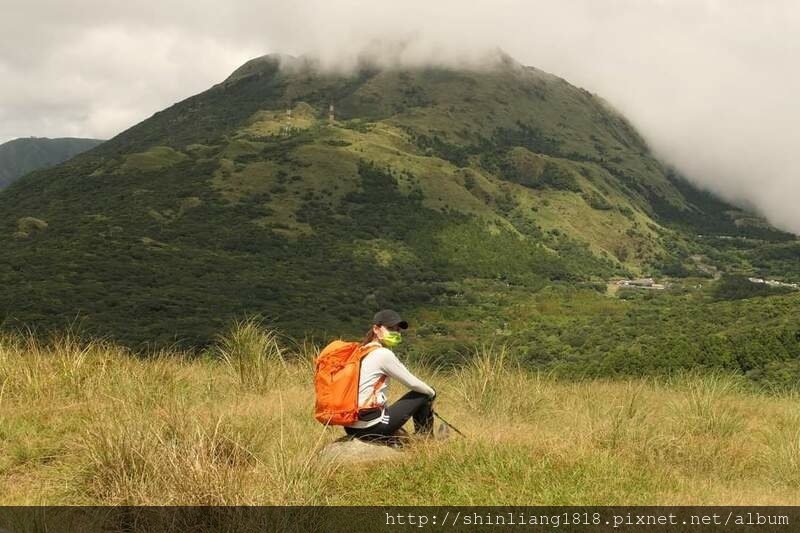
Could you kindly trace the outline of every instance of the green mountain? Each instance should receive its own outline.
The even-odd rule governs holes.
[[[104,141],[93,139],[69,138],[51,138],[20,138],[0,144],[0,190],[18,178],[31,171],[56,165],[96,146]]]
[[[9,327],[60,328],[70,324],[136,346],[175,342],[192,346],[205,345],[235,317],[256,313],[293,335],[358,334],[373,310],[390,305],[427,322],[431,340],[474,339],[514,323],[514,309],[560,289],[559,306],[574,290],[591,292],[593,302],[605,299],[610,278],[654,275],[695,282],[722,273],[746,273],[790,281],[800,279],[800,245],[795,236],[777,230],[760,218],[697,189],[654,157],[640,134],[602,99],[553,75],[503,59],[481,71],[432,68],[384,70],[368,66],[348,75],[321,72],[308,60],[267,56],[250,61],[221,83],[160,112],[92,150],[54,168],[35,172],[0,193],[0,283],[0,319]],[[585,344],[567,344],[556,331],[551,336],[568,352]]]

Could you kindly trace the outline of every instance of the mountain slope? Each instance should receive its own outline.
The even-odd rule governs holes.
[[[321,73],[307,60],[267,56],[249,62],[215,87],[166,109],[91,151],[55,168],[37,172],[0,194],[0,245],[10,252],[0,268],[0,279],[8,289],[0,298],[0,315],[6,322],[52,327],[78,320],[92,333],[110,335],[126,343],[167,342],[207,343],[233,316],[258,312],[292,333],[356,330],[373,309],[390,305],[412,310],[457,287],[464,278],[491,279],[535,291],[549,283],[604,283],[610,276],[656,273],[667,267],[691,272],[694,256],[713,255],[721,267],[752,268],[752,247],[792,247],[794,237],[778,231],[752,215],[703,195],[656,160],[633,128],[599,98],[556,77],[504,58],[482,72],[435,69],[397,70],[363,69],[349,76]],[[745,249],[723,250],[695,238],[710,227],[716,235],[738,236],[750,243]],[[767,271],[779,262],[776,258],[761,265]]]
[[[0,190],[23,175],[37,169],[49,167],[62,162],[78,154],[95,147],[103,141],[94,139],[68,138],[19,138],[0,145]]]

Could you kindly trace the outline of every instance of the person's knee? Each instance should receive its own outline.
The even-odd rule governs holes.
[[[426,394],[416,391],[408,391],[400,400],[430,400],[430,397]]]

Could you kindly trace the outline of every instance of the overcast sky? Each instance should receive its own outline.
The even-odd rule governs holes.
[[[800,1],[790,0],[583,0],[465,2],[461,0],[306,0],[284,1],[234,0],[227,1],[3,0],[0,22],[0,143],[19,136],[71,136],[109,138],[167,106],[218,83],[245,60],[270,52],[320,55],[328,65],[348,65],[365,49],[383,49],[376,41],[411,43],[394,60],[409,64],[429,60],[458,61],[500,47],[520,62],[547,70],[606,98],[637,126],[659,155],[688,174],[696,182],[730,199],[747,201],[781,227],[800,234],[800,178],[798,174],[800,146],[800,69]]]

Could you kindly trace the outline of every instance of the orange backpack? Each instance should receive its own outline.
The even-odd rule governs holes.
[[[350,342],[335,340],[326,346],[315,360],[315,372],[314,381],[316,397],[315,418],[320,422],[327,425],[350,425],[359,420],[359,409],[376,407],[375,396],[387,377],[383,376],[375,383],[368,406],[358,406],[361,363],[364,357],[379,346],[363,346],[358,342]]]

